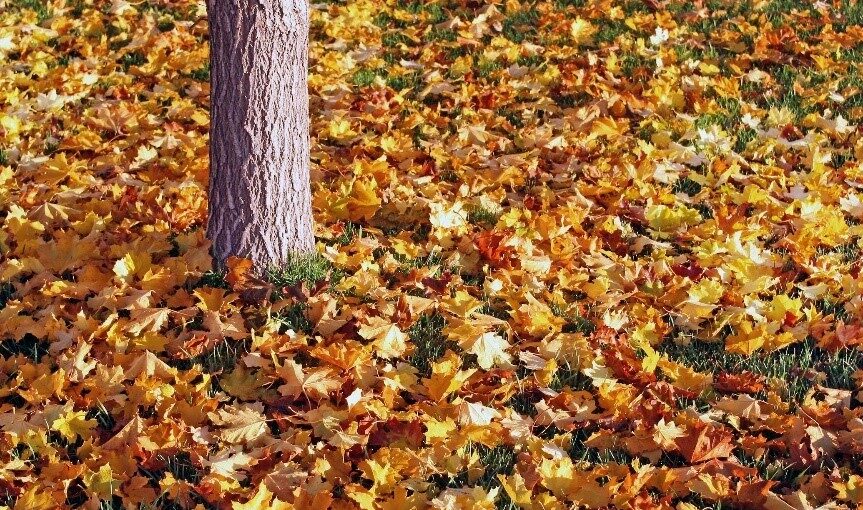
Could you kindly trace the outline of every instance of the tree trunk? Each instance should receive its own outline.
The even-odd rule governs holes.
[[[309,10],[308,0],[208,0],[211,48],[211,81],[210,182],[208,235],[212,242],[215,261],[220,268],[231,254],[252,259],[257,271],[284,265],[292,256],[314,251],[309,173],[310,157],[308,91],[307,87]]]

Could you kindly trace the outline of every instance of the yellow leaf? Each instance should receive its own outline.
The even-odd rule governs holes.
[[[367,324],[362,325],[358,331],[359,335],[364,338],[370,340],[374,340],[374,344],[376,355],[385,359],[390,359],[402,356],[407,352],[407,347],[408,335],[401,330],[397,325],[381,317],[370,317]]]
[[[351,187],[350,192],[347,198],[347,212],[348,218],[352,221],[369,220],[373,217],[380,207],[382,202],[377,193],[377,182],[373,179],[356,179]]]
[[[702,221],[700,213],[696,210],[680,205],[673,207],[673,208],[662,204],[646,206],[645,212],[645,216],[649,223],[650,227],[661,232],[672,232],[680,228],[695,225]]]
[[[478,364],[482,369],[489,370],[493,365],[510,366],[511,356],[505,351],[511,346],[504,338],[493,332],[485,332],[478,336],[471,339],[462,339],[460,342],[461,347],[467,352],[476,355]]]
[[[95,419],[86,419],[86,413],[82,411],[68,411],[52,422],[51,428],[61,433],[65,438],[71,442],[76,441],[78,436],[86,438],[90,435],[90,431],[98,425]]]
[[[110,464],[103,464],[97,472],[92,472],[85,476],[84,480],[88,488],[101,499],[109,499],[114,493],[115,489],[119,488],[121,481],[114,478],[112,469]]]
[[[750,355],[764,345],[765,341],[765,332],[763,326],[753,327],[751,322],[745,321],[736,328],[735,334],[729,336],[726,340],[726,349],[730,352],[746,355]]]
[[[273,495],[263,482],[259,484],[258,489],[254,496],[245,503],[232,502],[232,510],[292,510],[294,506],[273,497]]]
[[[17,498],[14,505],[13,510],[53,510],[57,508],[61,508],[61,505],[54,501],[51,496],[51,492],[47,490],[39,484],[33,484],[30,488]]]

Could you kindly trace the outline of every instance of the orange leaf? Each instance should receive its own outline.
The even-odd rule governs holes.
[[[697,463],[712,459],[728,458],[732,453],[734,447],[731,433],[720,427],[707,425],[699,422],[689,433],[677,439],[676,443],[684,457],[689,463]]]

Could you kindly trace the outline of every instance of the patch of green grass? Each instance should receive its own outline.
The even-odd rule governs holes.
[[[201,276],[188,290],[193,290],[197,288],[207,287],[229,289],[230,287],[225,279],[226,274],[222,271],[215,271],[211,270],[204,273]]]
[[[402,264],[401,270],[408,272],[412,269],[417,268],[428,268],[434,266],[438,266],[442,264],[441,252],[437,250],[432,250],[427,256],[423,257],[409,258],[400,254],[394,254],[394,258]]]
[[[211,73],[210,64],[206,63],[203,67],[192,71],[189,75],[194,80],[202,82],[210,82]]]
[[[653,73],[655,69],[655,61],[651,59],[646,58],[633,54],[625,54],[621,62],[620,67],[623,76],[631,79],[640,77],[642,81],[646,78],[642,69],[646,69],[649,74]]]
[[[382,29],[386,29],[391,26],[395,26],[398,21],[386,12],[379,12],[373,20],[373,24],[378,27]]]
[[[402,45],[409,45],[411,41],[407,36],[401,33],[397,32],[388,32],[382,35],[381,43],[385,47],[396,47]]]
[[[500,213],[492,211],[483,207],[476,206],[470,208],[468,212],[468,221],[473,224],[491,227],[495,225],[500,217]]]
[[[538,67],[545,63],[545,59],[540,55],[536,54],[538,55],[521,56],[517,59],[516,63],[521,66],[530,67]]]
[[[553,377],[549,387],[553,390],[558,392],[568,388],[577,391],[590,389],[592,385],[591,379],[579,371],[578,367],[573,365],[567,361],[561,361]]]
[[[13,9],[22,10],[30,10],[35,12],[37,17],[38,23],[42,23],[52,16],[47,0],[11,0],[9,7]]]
[[[580,429],[572,432],[572,438],[568,452],[571,459],[576,462],[586,462],[597,465],[616,463],[622,465],[629,465],[635,458],[625,451],[620,449],[600,449],[588,446],[584,443],[591,435],[595,431],[588,429]]]
[[[858,259],[860,252],[860,247],[858,246],[859,238],[854,238],[846,243],[833,247],[821,247],[817,248],[816,253],[818,256],[822,256],[830,254],[836,254],[840,255],[844,263],[851,263]]]
[[[781,27],[786,20],[786,16],[796,11],[805,11],[818,15],[813,6],[813,2],[806,0],[771,0],[766,6],[763,11],[767,18],[775,28]]]
[[[552,97],[553,101],[561,108],[572,108],[584,105],[593,99],[593,96],[585,92],[576,92],[578,93],[560,94],[553,94]]]
[[[558,9],[564,10],[571,7],[579,8],[583,7],[587,4],[587,0],[554,0],[554,6]]]
[[[353,74],[352,81],[354,85],[361,88],[366,87],[372,84],[375,80],[377,75],[375,71],[370,69],[359,69]]]
[[[497,110],[496,114],[506,119],[512,126],[516,128],[520,128],[524,127],[524,122],[521,115],[518,111],[502,107]]]
[[[858,26],[863,25],[863,3],[858,0],[841,0],[837,18],[834,24],[834,30],[841,32],[845,31],[848,26]]]
[[[406,74],[395,76],[391,76],[386,79],[387,86],[396,91],[399,91],[407,89],[415,89],[423,83],[422,74],[418,71]]]
[[[350,221],[343,224],[343,232],[337,236],[332,240],[337,244],[344,246],[350,244],[355,238],[363,236],[363,229],[362,225]]]
[[[288,287],[303,283],[311,285],[329,279],[337,282],[340,276],[327,259],[317,254],[302,256],[298,256],[291,259],[280,268],[272,268],[265,271],[266,279],[277,287]]]
[[[502,26],[502,35],[511,41],[516,43],[520,43],[531,36],[536,33],[536,28],[540,20],[540,15],[538,10],[532,8],[510,14],[504,20]]]
[[[428,22],[432,24],[438,24],[446,21],[448,17],[442,6],[438,4],[432,4],[424,6],[425,10],[428,15]]]
[[[443,29],[432,26],[423,36],[424,41],[428,42],[443,41],[455,41],[457,37],[457,34],[454,30],[445,28]]]
[[[736,373],[747,371],[769,378],[781,380],[784,384],[784,389],[792,403],[799,403],[815,383],[814,373],[824,374],[829,387],[840,389],[852,389],[853,380],[851,375],[863,358],[863,354],[841,351],[835,354],[831,354],[817,347],[811,339],[769,353],[758,351],[748,356],[727,352],[723,342],[705,342],[693,340],[687,345],[677,343],[666,339],[656,350],[667,355],[673,360],[700,372],[711,373],[725,372]]]
[[[95,419],[99,427],[107,431],[112,431],[116,425],[116,421],[107,409],[101,402],[98,405],[88,410],[86,415],[86,419]]]
[[[702,186],[698,183],[686,177],[682,178],[678,178],[674,183],[672,187],[672,193],[684,193],[689,196],[692,197],[698,194],[702,190]]]
[[[844,303],[831,301],[826,299],[820,299],[815,302],[815,307],[818,312],[825,315],[833,315],[835,320],[847,322],[849,318],[849,315],[844,306]]]
[[[123,68],[124,72],[128,71],[130,67],[134,66],[138,66],[142,65],[147,62],[147,56],[142,52],[137,50],[135,51],[126,53],[120,58],[119,62]]]
[[[757,138],[757,132],[750,128],[746,127],[738,130],[736,138],[734,148],[734,152],[741,153],[745,151],[749,143]]]
[[[566,324],[562,327],[562,332],[567,333],[581,333],[586,336],[590,335],[596,328],[595,324],[588,318],[577,314],[568,313],[559,303],[551,303],[549,307],[553,314],[566,320]]]
[[[490,78],[494,73],[502,68],[501,64],[495,60],[493,60],[482,58],[476,64],[476,74],[480,77],[486,79]]]
[[[855,348],[844,348],[831,355],[829,361],[823,365],[823,369],[826,376],[826,380],[825,385],[830,388],[849,389],[855,388],[856,382],[853,376],[857,370],[863,370],[863,352]]]
[[[11,300],[14,295],[15,291],[14,285],[10,282],[4,282],[0,284],[0,310],[4,309],[7,303]]]
[[[279,332],[283,334],[290,330],[312,334],[314,329],[314,325],[308,318],[306,314],[307,306],[302,303],[298,303],[281,310],[278,313],[271,316],[274,321],[279,324]]]
[[[175,479],[185,481],[194,485],[198,483],[203,476],[198,467],[193,462],[189,453],[184,451],[181,451],[172,455],[165,455],[159,454],[159,460],[165,464],[165,471],[171,473]]]
[[[776,69],[772,74],[772,76],[776,83],[775,90],[781,91],[782,95],[776,95],[769,97],[762,97],[764,103],[766,107],[785,108],[793,113],[798,121],[813,110],[812,105],[805,104],[804,98],[797,93],[794,89],[795,84],[800,75],[797,69],[792,66],[785,65]]]
[[[407,332],[415,349],[408,359],[408,363],[416,368],[422,377],[429,377],[431,373],[431,364],[443,356],[451,342],[447,341],[442,332],[446,322],[441,314],[423,315]]]
[[[617,20],[603,20],[598,30],[594,36],[595,43],[602,44],[612,43],[620,37],[629,32],[629,29],[624,22]]]
[[[533,392],[517,392],[508,401],[506,405],[518,413],[524,415],[534,417],[537,413],[535,405],[539,400]]]

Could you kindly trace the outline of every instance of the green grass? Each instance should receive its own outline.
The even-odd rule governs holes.
[[[279,268],[270,268],[264,272],[266,279],[277,287],[288,287],[303,283],[314,285],[322,281],[329,280],[335,284],[342,276],[340,272],[336,270],[328,260],[317,254],[305,256],[296,256]]]
[[[382,37],[382,45],[386,47],[396,47],[402,45],[409,45],[411,42],[410,38],[401,33],[397,32],[386,32]]]
[[[479,60],[476,64],[476,74],[480,77],[486,79],[490,78],[494,73],[502,68],[501,64],[495,60],[485,59],[484,58]]]
[[[138,50],[124,54],[120,59],[119,62],[123,68],[124,72],[128,72],[129,68],[133,66],[138,66],[142,65],[147,62],[147,56],[142,52]]]
[[[375,80],[377,75],[374,70],[366,69],[360,69],[355,72],[353,76],[352,81],[354,85],[361,88],[371,85]]]
[[[38,24],[41,24],[53,15],[49,8],[47,0],[13,0],[9,3],[9,7],[20,11],[29,10],[36,13]]]
[[[487,492],[500,487],[499,474],[507,476],[512,474],[515,466],[517,456],[513,448],[507,445],[499,445],[492,448],[478,443],[469,443],[465,448],[464,456],[469,457],[476,453],[480,463],[484,469],[483,473],[471,486],[483,487]],[[464,470],[453,476],[444,473],[432,475],[429,479],[433,487],[434,496],[448,488],[459,488],[468,486],[468,472]],[[495,504],[497,510],[515,510],[519,507],[512,503],[505,491],[500,488]]]
[[[516,43],[520,43],[531,36],[535,34],[537,26],[540,20],[540,14],[535,8],[529,9],[513,13],[507,16],[504,20],[502,26],[502,35],[511,41]]]
[[[417,71],[411,73],[395,76],[391,76],[386,79],[387,85],[394,90],[399,91],[407,89],[415,89],[423,83],[422,78],[422,73]]]
[[[451,29],[442,29],[435,27],[431,27],[424,35],[423,40],[427,42],[444,41],[455,41],[457,37],[457,33]]]
[[[569,313],[561,306],[557,303],[552,303],[549,307],[553,314],[566,320],[562,330],[565,333],[581,333],[586,336],[590,335],[596,329],[596,325],[588,318],[577,314]]]
[[[279,333],[283,334],[290,330],[312,334],[315,325],[308,319],[306,312],[307,306],[302,303],[297,303],[280,311],[270,317],[279,325]]]
[[[483,207],[479,206],[470,208],[468,212],[468,222],[476,225],[480,225],[488,227],[493,227],[497,222],[501,214],[500,212],[495,212]]]
[[[204,82],[209,82],[211,73],[210,64],[206,63],[204,66],[191,72],[190,75],[191,78],[197,81]]]
[[[592,383],[590,378],[581,373],[577,366],[573,366],[569,361],[561,361],[555,373],[549,386],[552,390],[560,392],[566,388],[576,391],[591,389]]]
[[[800,403],[805,395],[816,383],[817,377],[824,377],[824,385],[831,388],[849,390],[854,388],[853,372],[863,367],[863,352],[856,350],[841,350],[833,355],[817,347],[811,339],[769,353],[758,351],[748,356],[727,352],[723,342],[704,342],[693,340],[687,346],[667,339],[656,349],[674,361],[681,363],[697,371],[716,374],[720,372],[737,373],[748,371],[766,377],[780,380],[786,397],[794,404]]]
[[[624,22],[617,20],[604,20],[604,21],[597,32],[594,36],[594,42],[600,44],[605,44],[614,42],[620,37],[629,32],[629,29]]]
[[[415,349],[408,359],[408,363],[416,368],[422,377],[429,377],[431,373],[431,365],[443,356],[448,346],[453,346],[451,342],[447,341],[442,332],[446,322],[441,314],[423,315],[408,331],[410,339]]]

